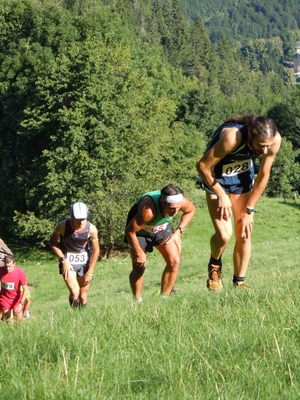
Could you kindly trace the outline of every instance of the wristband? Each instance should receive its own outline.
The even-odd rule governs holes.
[[[86,275],[90,276],[91,277],[95,276],[94,275],[87,272],[86,271]]]
[[[248,206],[245,207],[248,214],[251,214],[255,212],[255,209],[252,207],[246,207]]]
[[[179,225],[176,229],[177,230],[179,230],[182,235],[185,231],[185,229],[180,227]]]

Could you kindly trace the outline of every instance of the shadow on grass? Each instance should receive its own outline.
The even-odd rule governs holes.
[[[286,201],[283,200],[279,201],[280,204],[287,205],[289,206],[297,209],[300,210],[300,203],[296,201]]]

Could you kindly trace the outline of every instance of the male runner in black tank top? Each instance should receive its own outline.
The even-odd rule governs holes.
[[[234,287],[249,288],[245,283],[246,274],[251,255],[251,234],[254,221],[253,217],[254,209],[267,185],[274,160],[281,144],[281,137],[273,120],[267,117],[250,114],[242,114],[242,115],[230,117],[217,129],[207,150],[197,164],[197,169],[202,179],[206,192],[207,205],[214,228],[214,232],[210,241],[211,255],[208,266],[207,288],[219,293],[223,289],[222,274],[222,256],[235,229],[235,244],[233,254],[234,271],[233,276]],[[254,172],[251,159],[255,156],[262,157],[260,168],[253,182]],[[232,214],[234,221],[233,228],[231,220]]]

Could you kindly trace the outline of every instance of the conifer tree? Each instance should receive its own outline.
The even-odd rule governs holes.
[[[190,38],[190,32],[188,23],[180,7],[180,0],[166,0],[166,1],[163,7],[163,15],[167,30],[163,41],[164,49],[168,60],[174,67],[182,67],[185,73],[187,59],[188,63],[192,57],[192,48]]]

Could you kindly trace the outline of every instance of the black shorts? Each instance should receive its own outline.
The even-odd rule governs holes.
[[[137,236],[139,243],[139,244],[143,251],[149,253],[153,252],[153,247],[159,245],[167,240],[174,232],[174,231],[173,227],[169,224],[168,224],[165,230],[156,233],[152,235],[139,235],[137,232]],[[123,242],[128,243],[126,236],[125,237]]]

